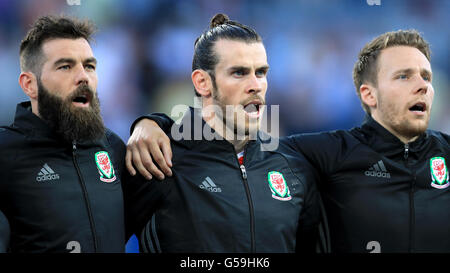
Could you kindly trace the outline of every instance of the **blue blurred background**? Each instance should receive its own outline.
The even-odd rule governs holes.
[[[450,1],[446,0],[269,0],[30,0],[0,0],[0,125],[7,125],[12,122],[17,102],[28,100],[18,85],[19,67],[19,45],[29,26],[40,15],[62,13],[92,20],[99,27],[93,46],[94,53],[99,62],[97,70],[99,79],[98,91],[105,123],[126,142],[129,135],[129,127],[136,116],[155,111],[170,114],[172,106],[176,104],[193,105],[193,88],[190,80],[193,45],[197,36],[208,27],[210,18],[218,12],[226,13],[232,19],[253,27],[262,36],[267,51],[270,68],[268,79],[269,85],[267,99],[268,104],[280,105],[280,135],[286,134],[350,128],[359,125],[364,115],[352,81],[352,68],[360,49],[375,36],[388,31],[413,28],[419,30],[431,44],[433,77],[435,92],[430,128],[450,133],[449,49],[450,43]],[[138,252],[136,239],[132,238],[127,245],[127,252]],[[380,5],[370,5],[366,2],[380,1]]]

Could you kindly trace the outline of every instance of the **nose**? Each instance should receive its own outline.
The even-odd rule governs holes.
[[[417,93],[421,93],[426,94],[428,91],[430,87],[431,83],[423,79],[422,76],[418,76],[419,80],[417,81],[417,85],[414,89],[414,92]]]
[[[75,79],[76,85],[84,84],[88,85],[89,83],[89,76],[83,65],[78,65],[77,68],[76,77]]]
[[[249,79],[249,84],[247,89],[247,93],[256,93],[254,94],[261,92],[262,90],[263,80],[264,82],[265,78],[259,78],[255,75],[251,75]]]

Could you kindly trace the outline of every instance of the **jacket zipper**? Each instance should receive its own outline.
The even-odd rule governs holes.
[[[415,241],[414,243],[415,223],[415,214],[414,197],[414,193],[415,183],[416,177],[414,169],[413,172],[413,180],[411,184],[410,182],[409,202],[410,210],[410,223],[409,234],[410,232],[409,239],[409,252],[413,252],[414,251],[414,247]],[[409,144],[405,144],[404,149],[404,157],[406,162],[406,166],[408,169],[409,165],[408,163],[409,149]]]
[[[254,213],[254,209],[252,200],[248,184],[247,177],[247,173],[244,165],[240,165],[239,160],[238,163],[240,167],[240,168],[243,180],[247,198],[249,206],[250,218],[250,224],[251,244],[251,253],[256,253],[255,234],[255,226]],[[244,163],[245,161],[246,153],[246,149],[244,149]]]
[[[73,154],[73,161],[78,174],[79,180],[83,193],[83,195],[87,209],[91,230],[92,235],[94,244],[94,252],[97,252],[98,245],[97,236],[95,230],[95,225],[90,204],[86,187],[77,161],[77,157],[76,150],[77,150],[76,143],[74,140],[73,142],[72,150]]]
[[[404,147],[404,157],[406,161],[406,163],[408,162],[409,148],[409,144],[405,144]]]

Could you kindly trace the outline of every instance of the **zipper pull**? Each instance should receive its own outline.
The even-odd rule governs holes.
[[[242,174],[242,177],[245,179],[247,179],[247,175],[246,170],[244,166],[245,165],[240,165],[241,170]]]
[[[405,146],[404,157],[406,159],[408,159],[409,148],[409,144],[405,144],[404,148]]]
[[[73,141],[72,144],[73,153],[75,154],[77,148],[76,145],[76,141]]]

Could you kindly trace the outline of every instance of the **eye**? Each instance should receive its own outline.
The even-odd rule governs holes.
[[[256,74],[257,77],[262,77],[266,76],[267,72],[267,70],[263,69],[261,70],[257,70],[255,74]]]
[[[245,75],[245,72],[241,69],[237,70],[236,70],[232,72],[232,75],[239,77],[241,77]]]
[[[96,70],[96,66],[91,64],[87,64],[86,66],[85,64],[85,68],[88,70],[95,71]]]
[[[401,74],[396,77],[399,79],[405,80],[409,78],[407,74]]]
[[[423,78],[425,81],[431,82],[431,77],[428,75],[424,75]]]
[[[66,70],[70,69],[70,65],[63,65],[59,67],[58,66],[58,70]]]

